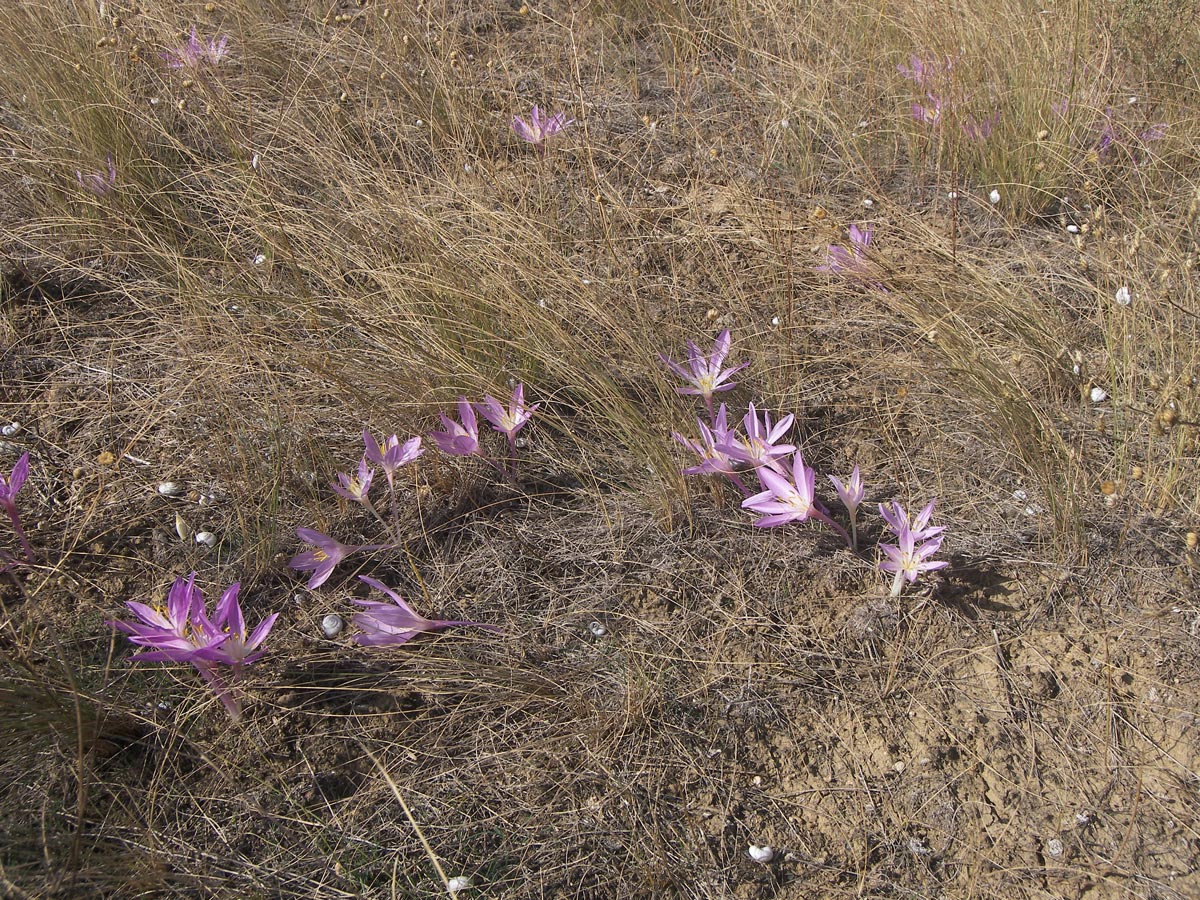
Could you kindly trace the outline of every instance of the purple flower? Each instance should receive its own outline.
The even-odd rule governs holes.
[[[737,440],[735,434],[727,428],[727,412],[725,404],[721,404],[711,429],[702,419],[696,419],[702,440],[696,441],[689,439],[678,433],[672,433],[672,437],[681,444],[697,454],[701,461],[698,465],[683,469],[684,475],[697,475],[716,474],[731,477],[735,474],[735,466],[724,448]]]
[[[736,382],[726,382],[731,376],[749,365],[745,363],[722,370],[722,365],[731,348],[731,338],[729,329],[724,329],[715,340],[711,354],[706,358],[694,342],[687,341],[688,361],[687,368],[660,353],[659,359],[674,373],[688,382],[687,386],[676,388],[681,395],[695,395],[703,397],[711,418],[713,412],[712,403],[713,393],[734,389]]]
[[[1068,97],[1064,97],[1051,103],[1051,109],[1054,114],[1061,118],[1065,117],[1069,111],[1070,101]]]
[[[514,116],[511,122],[511,127],[521,139],[535,145],[540,155],[545,155],[545,141],[576,121],[572,118],[568,120],[564,112],[556,113],[548,118],[544,117],[539,107],[535,105],[532,109],[530,118],[531,122],[527,122],[518,116]]]
[[[991,116],[978,122],[973,116],[968,115],[962,126],[965,136],[972,141],[981,142],[990,137],[995,127],[1000,122],[1001,110],[996,110]]]
[[[339,483],[331,483],[331,486],[336,493],[345,498],[360,503],[366,503],[369,490],[374,477],[374,470],[368,466],[368,461],[365,457],[359,461],[357,475],[353,476],[341,472],[336,473]]]
[[[942,116],[943,102],[940,97],[929,92],[926,96],[930,104],[929,108],[917,102],[912,103],[911,110],[913,118],[917,121],[934,127],[940,123]]]
[[[833,484],[841,502],[847,508],[851,525],[851,544],[853,549],[857,547],[857,532],[856,523],[858,510],[864,499],[865,489],[858,466],[856,464],[846,484],[835,476],[831,475],[827,476]]]
[[[428,436],[433,440],[444,453],[454,456],[465,456],[479,454],[480,450],[477,418],[474,408],[464,397],[459,397],[458,408],[461,424],[450,419],[444,414],[439,415],[445,430],[430,432]]]
[[[299,571],[311,570],[313,573],[307,585],[310,590],[316,589],[328,579],[337,565],[344,559],[354,553],[363,550],[380,549],[382,545],[345,545],[314,529],[299,527],[295,529],[297,537],[306,544],[312,545],[313,549],[300,553],[289,561],[289,567]]]
[[[794,423],[794,415],[789,414],[772,426],[771,414],[764,409],[761,422],[752,401],[743,422],[746,432],[746,440],[739,440],[735,432],[727,432],[731,439],[718,445],[717,449],[726,452],[732,459],[755,466],[774,466],[776,460],[796,451],[795,445],[778,443]]]
[[[224,592],[218,603],[213,620],[208,619],[201,593],[195,586],[195,572],[186,579],[179,577],[169,591],[166,609],[156,608],[134,601],[127,602],[126,607],[141,621],[132,623],[114,620],[107,623],[128,634],[132,642],[148,649],[130,656],[130,662],[168,662],[192,664],[209,684],[234,719],[240,717],[241,707],[236,692],[236,681],[240,679],[242,667],[260,659],[262,652],[252,653],[263,643],[279,614],[272,614],[247,637],[244,619],[237,598],[240,585],[236,582]],[[227,685],[217,668],[220,664],[232,666],[234,684]]]
[[[815,267],[815,271],[847,276],[859,276],[867,272],[867,256],[873,237],[873,229],[867,225],[861,229],[853,223],[849,228],[850,250],[833,244],[828,247],[827,260],[824,265]]]
[[[945,530],[945,526],[929,527],[929,523],[937,500],[936,498],[926,505],[911,523],[907,514],[899,502],[894,501],[890,504],[879,506],[880,513],[890,530],[898,537],[905,531],[911,531],[915,540],[920,541],[938,536]]]
[[[100,172],[91,172],[87,173],[77,170],[76,175],[77,180],[82,187],[98,196],[104,196],[108,194],[115,188],[117,176],[113,154],[106,154],[107,174]]]
[[[29,453],[25,452],[16,462],[8,476],[0,472],[0,504],[8,515],[29,562],[34,562],[35,554],[23,528],[16,502],[16,496],[27,479],[29,464]]]
[[[162,52],[161,57],[170,69],[193,69],[205,64],[216,66],[226,55],[227,36],[201,41],[197,34],[196,26],[192,25],[188,41],[178,49]]]
[[[792,522],[802,522],[812,518],[828,526],[840,534],[846,540],[848,547],[852,543],[849,535],[822,510],[815,497],[815,471],[804,463],[802,454],[798,449],[793,458],[791,477],[787,477],[786,468],[783,472],[764,466],[756,471],[765,490],[744,500],[741,507],[763,514],[753,525],[761,528],[774,527]]]
[[[217,605],[213,619],[207,619],[201,603],[198,615],[202,632],[214,641],[196,652],[196,658],[209,662],[226,664],[236,668],[253,663],[263,656],[263,651],[254,652],[264,641],[278,618],[277,612],[264,619],[248,636],[243,615],[238,598],[240,583],[235,582],[222,595]]]
[[[495,631],[501,630],[494,625],[462,620],[432,620],[421,617],[412,610],[399,595],[377,580],[368,576],[359,576],[360,580],[389,596],[393,603],[352,598],[352,602],[364,608],[363,612],[356,613],[351,621],[363,632],[354,636],[354,641],[363,646],[378,646],[403,644],[420,633],[438,630],[453,626],[473,626]]]
[[[499,401],[490,395],[486,395],[483,403],[477,404],[478,411],[490,422],[496,431],[505,434],[511,447],[515,445],[516,434],[531,418],[534,412],[540,407],[539,403],[527,408],[524,399],[524,388],[522,383],[518,383],[515,388],[508,408],[504,407]]]
[[[932,73],[921,58],[914,54],[910,56],[908,64],[902,63],[897,65],[897,71],[905,78],[912,81],[924,88]]]
[[[402,444],[395,433],[389,437],[381,448],[369,431],[364,429],[363,436],[366,459],[380,466],[391,484],[395,470],[415,460],[424,453],[421,444],[422,440],[420,436],[413,437]]]
[[[928,561],[928,557],[939,551],[942,541],[942,535],[938,535],[918,544],[918,538],[912,530],[905,528],[898,534],[898,545],[880,544],[880,548],[887,557],[877,565],[881,571],[895,573],[890,595],[896,597],[900,595],[904,582],[915,582],[921,573],[943,568],[949,564],[945,561]]]

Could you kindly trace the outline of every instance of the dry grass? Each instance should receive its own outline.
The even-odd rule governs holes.
[[[34,473],[20,498],[40,564],[7,572],[0,594],[0,736],[21,749],[0,762],[0,895],[411,897],[446,895],[446,878],[472,875],[475,897],[1188,897],[1197,894],[1197,754],[1196,554],[1185,541],[1200,517],[1198,296],[1200,55],[1194,7],[1180,3],[948,5],[619,0],[541,5],[413,2],[15,3],[0,8],[1,417],[22,427],[0,443],[0,469],[29,449]],[[671,430],[689,431],[693,413],[655,357],[730,326],[748,371],[730,401],[797,413],[796,440],[822,473],[863,466],[872,500],[938,498],[952,567],[932,587],[890,602],[872,562],[809,530],[754,533],[725,485],[684,478]],[[403,490],[409,553],[363,563],[428,613],[499,623],[502,636],[464,631],[377,654],[319,636],[320,617],[348,610],[349,573],[311,594],[285,568],[296,525],[370,534],[370,521],[335,501],[326,483],[357,456],[360,431],[421,433],[461,394],[503,393],[512,378],[543,404],[519,488],[500,487],[456,460],[427,456]],[[209,595],[240,578],[253,618],[283,609],[268,658],[251,670],[247,719],[234,727],[189,670],[128,667],[106,621],[193,569]],[[953,59],[936,130],[909,115],[922,93],[895,71],[912,54]],[[167,70],[158,56],[192,26],[231,38],[221,66],[192,76]],[[852,222],[876,229],[868,283],[813,272]],[[507,128],[535,102],[579,119],[542,159]],[[113,154],[118,188],[104,197],[83,191],[74,173],[100,171]],[[213,550],[175,538],[175,516],[222,537]],[[972,142],[961,126],[1003,111],[991,138]],[[769,867],[748,860],[749,843],[780,848]],[[154,491],[166,479],[189,486],[178,501]],[[1096,152],[1106,115],[1116,142]]]

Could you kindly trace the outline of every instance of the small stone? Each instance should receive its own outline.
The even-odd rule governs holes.
[[[1090,398],[1093,403],[1101,403],[1108,399],[1108,394],[1103,388],[1096,386],[1090,390]]]
[[[766,846],[759,846],[751,844],[748,849],[748,854],[751,859],[757,863],[762,864],[769,864],[773,859],[775,855],[774,849],[768,845]]]
[[[1062,856],[1064,852],[1064,846],[1062,841],[1057,838],[1051,838],[1046,845],[1046,851],[1048,855],[1054,858],[1058,858]]]
[[[21,426],[17,421],[13,421],[0,428],[0,433],[5,437],[11,437],[17,434],[21,430]]]
[[[989,200],[991,204],[995,205],[1000,202],[1001,196],[998,190],[994,189],[989,193]]]
[[[196,543],[203,544],[210,548],[216,545],[218,539],[214,533],[207,531],[202,531],[195,534],[195,539]]]
[[[163,496],[177,496],[183,494],[186,490],[184,485],[176,482],[162,482],[157,487],[157,492]]]
[[[1129,306],[1131,302],[1131,292],[1127,286],[1122,286],[1115,292],[1114,301],[1120,306]]]
[[[449,893],[454,894],[470,889],[473,885],[472,879],[468,876],[456,876],[451,878],[447,882],[447,889]]]
[[[261,253],[256,255],[253,259],[253,264],[257,266],[263,265],[267,260],[266,254]]]
[[[870,198],[867,198],[862,201],[862,206],[869,209],[874,207],[874,200]]]
[[[1066,231],[1070,234],[1075,235],[1079,234],[1080,230],[1078,226],[1074,224],[1070,224],[1066,226]]]
[[[774,316],[771,320],[772,326],[779,326],[780,322],[780,318],[778,316]]]
[[[321,622],[321,630],[326,637],[331,639],[337,637],[343,629],[344,625],[344,621],[339,615],[333,614],[329,614],[324,617]]]
[[[605,635],[607,631],[606,627],[599,621],[592,621],[588,627],[591,634],[595,637],[601,637]]]

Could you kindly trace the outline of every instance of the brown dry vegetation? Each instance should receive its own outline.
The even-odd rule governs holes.
[[[504,2],[237,0],[218,2],[14,0],[0,8],[0,417],[21,427],[0,444],[3,471],[28,449],[33,473],[20,498],[39,564],[9,568],[0,588],[0,895],[15,897],[433,897],[467,874],[475,897],[958,897],[1185,898],[1200,895],[1199,602],[1196,594],[1197,471],[1200,34],[1195,6],[1184,2],[877,4],[855,0]],[[755,532],[728,484],[684,478],[671,430],[690,431],[695,410],[655,359],[729,326],[747,370],[728,400],[739,416],[750,399],[797,415],[795,438],[821,473],[863,468],[871,501],[937,498],[951,567],[891,602],[871,551],[856,556],[811,527]],[[513,378],[542,403],[518,485],[497,486],[483,469],[429,453],[404,485],[406,550],[345,566],[316,593],[285,568],[300,524],[352,541],[374,527],[326,487],[360,453],[360,431],[422,433],[457,396],[505,392]],[[235,725],[190,669],[126,665],[129,648],[105,624],[131,599],[158,602],[175,576],[195,570],[208,598],[239,579],[251,621],[282,609],[266,658],[248,671],[246,717]],[[502,635],[462,630],[376,653],[321,636],[317,623],[361,591],[357,571],[394,583],[425,614],[496,622]],[[954,58],[950,111],[936,132],[911,119],[915,88],[895,70],[911,53]],[[813,272],[852,221],[874,226],[874,287]],[[221,66],[189,77],[159,60],[191,26],[231,38]],[[578,118],[542,160],[507,127],[535,102]],[[81,190],[75,171],[99,171],[113,154],[118,188],[104,197]],[[967,141],[959,125],[999,107],[1003,118],[985,143]],[[176,537],[175,517],[220,536],[213,549]],[[1102,155],[1094,151],[1106,108],[1121,139]],[[769,866],[748,859],[750,843],[778,848]],[[1147,146],[1137,136],[1162,121],[1167,137]],[[165,479],[188,486],[178,499],[154,490]]]

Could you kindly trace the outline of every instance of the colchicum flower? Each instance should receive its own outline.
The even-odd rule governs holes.
[[[746,433],[745,440],[739,440],[734,432],[726,432],[732,438],[726,443],[718,442],[718,449],[724,451],[732,459],[755,466],[774,466],[777,459],[796,451],[795,445],[778,443],[794,423],[794,415],[789,414],[772,426],[770,412],[763,410],[761,422],[752,401],[743,422]]]
[[[480,449],[477,418],[474,407],[464,397],[460,397],[457,407],[462,424],[449,419],[444,413],[439,415],[445,430],[430,432],[428,436],[433,440],[444,453],[454,456],[480,455]]]
[[[687,386],[675,389],[681,394],[701,396],[704,400],[711,419],[713,412],[713,394],[733,389],[737,382],[726,382],[729,377],[750,365],[745,363],[722,370],[722,365],[731,348],[731,338],[729,329],[725,329],[716,337],[711,354],[707,358],[693,341],[687,341],[688,357],[687,367],[661,354],[659,358],[671,371],[688,382]]]
[[[574,123],[575,119],[568,119],[563,111],[546,118],[536,104],[531,110],[530,123],[517,116],[513,116],[511,127],[521,139],[534,145],[540,155],[544,156],[546,140],[562,131],[569,125]]]
[[[761,528],[774,527],[792,522],[802,522],[811,518],[821,522],[836,531],[845,539],[848,546],[852,543],[848,534],[821,509],[815,498],[815,471],[804,463],[802,454],[798,449],[794,455],[790,478],[768,467],[761,467],[756,471],[765,490],[744,500],[742,507],[763,515],[755,521],[754,525]]]
[[[347,499],[360,503],[366,503],[371,484],[374,477],[374,470],[368,466],[368,461],[365,456],[359,463],[357,474],[353,476],[340,472],[336,473],[339,483],[331,483],[331,487],[339,495]]]
[[[516,434],[529,421],[541,404],[535,404],[529,408],[525,405],[523,383],[517,383],[509,405],[506,409],[499,401],[490,395],[486,395],[484,401],[476,406],[478,410],[496,431],[506,435],[511,449],[515,447]]]
[[[879,570],[895,573],[889,596],[899,597],[905,581],[914,582],[922,573],[943,568],[949,564],[945,561],[928,561],[928,557],[939,551],[943,539],[940,533],[919,543],[916,535],[913,530],[905,528],[898,534],[898,545],[880,544],[880,550],[888,557],[879,563]]]
[[[130,657],[131,662],[160,662],[189,663],[197,669],[235,719],[241,716],[241,706],[235,690],[244,667],[262,657],[262,651],[252,653],[263,643],[278,617],[277,613],[269,616],[247,636],[245,622],[237,598],[240,586],[236,582],[223,593],[211,621],[207,616],[201,593],[195,585],[195,572],[186,579],[179,577],[169,591],[166,609],[156,608],[134,601],[127,602],[126,607],[141,621],[132,623],[112,619],[108,624],[129,635],[132,642],[146,649]],[[228,686],[217,668],[222,664],[233,668],[233,681]]]
[[[193,25],[187,42],[178,49],[164,52],[160,55],[170,69],[194,69],[206,64],[216,66],[225,56],[228,37],[211,38],[204,42],[199,39],[195,25]]]
[[[352,598],[352,602],[364,608],[363,612],[356,613],[352,618],[353,624],[361,629],[361,633],[354,635],[354,641],[363,646],[401,645],[421,633],[434,631],[454,626],[470,626],[500,632],[497,626],[477,622],[461,620],[430,620],[416,614],[398,594],[377,580],[368,576],[359,576],[360,580],[389,596],[393,603]]]
[[[312,545],[313,549],[298,554],[289,561],[289,567],[298,571],[313,571],[307,586],[312,591],[326,582],[339,562],[356,552],[382,549],[385,545],[345,545],[314,529],[299,527],[295,529],[297,537],[306,544]]]
[[[868,226],[861,229],[853,223],[849,228],[850,250],[833,244],[828,247],[826,264],[815,267],[815,271],[847,276],[860,276],[866,273],[867,269],[866,255],[873,239],[873,229]]]
[[[363,438],[366,459],[381,467],[390,484],[397,469],[419,458],[425,452],[421,447],[422,440],[420,436],[413,437],[401,444],[398,437],[394,434],[389,437],[381,448],[368,430],[364,429]]]
[[[750,493],[737,475],[734,463],[725,448],[731,444],[739,442],[736,434],[727,427],[727,412],[725,404],[721,404],[711,428],[699,417],[697,422],[701,437],[700,441],[692,440],[678,433],[672,433],[672,437],[683,446],[696,453],[700,459],[700,463],[682,470],[684,475],[722,475],[734,482],[746,496]]]
[[[107,173],[91,172],[85,173],[80,170],[76,170],[76,179],[82,187],[98,196],[107,196],[116,186],[117,175],[113,156],[110,152],[106,157]]]
[[[894,501],[889,505],[880,504],[879,510],[889,529],[898,537],[905,531],[911,531],[915,540],[920,541],[936,537],[946,530],[944,526],[928,527],[937,500],[936,498],[928,503],[917,516],[915,520],[910,521],[906,512],[899,502]]]
[[[859,467],[856,464],[849,479],[845,484],[835,476],[831,475],[827,476],[833,484],[840,500],[847,509],[851,526],[851,544],[853,549],[857,549],[857,532],[856,523],[858,510],[864,500],[865,488],[862,481]]]
[[[29,464],[29,453],[25,452],[15,463],[8,476],[0,472],[0,502],[9,518],[29,562],[33,562],[35,555],[23,528],[16,502],[16,496],[27,479]]]

